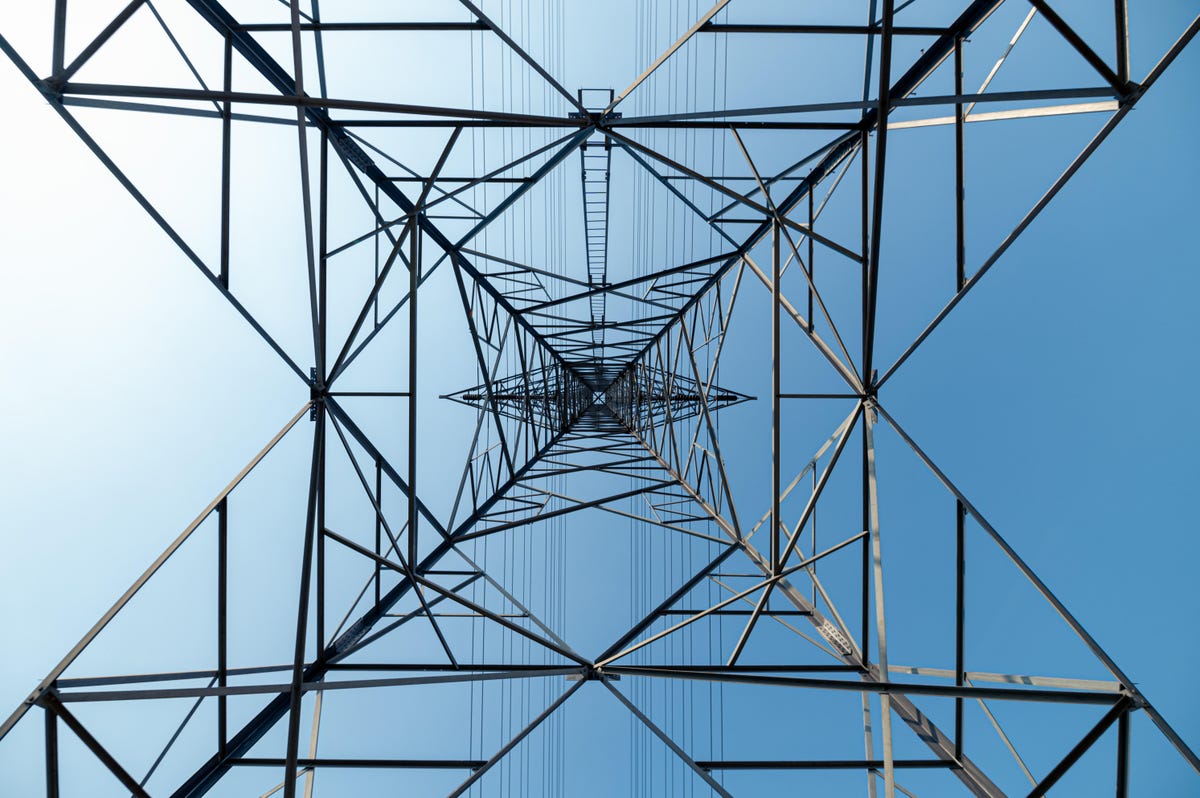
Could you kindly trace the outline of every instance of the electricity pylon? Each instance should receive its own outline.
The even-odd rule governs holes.
[[[1112,740],[1110,790],[1128,794],[1132,719],[1143,716],[1197,774],[1200,760],[1144,694],[892,413],[884,388],[1026,230],[1200,31],[1196,16],[1135,73],[1125,0],[1104,15],[988,0],[937,10],[872,0],[837,22],[783,6],[772,17],[733,22],[730,0],[692,14],[624,90],[567,89],[557,79],[568,59],[553,17],[488,12],[467,0],[438,9],[320,9],[318,2],[265,5],[247,20],[217,1],[128,2],[82,40],[74,35],[78,6],[59,1],[46,14],[43,64],[3,37],[3,52],[302,385],[296,412],[0,726],[0,738],[39,720],[44,730],[30,757],[52,797],[80,790],[180,796],[385,790],[372,774],[429,794],[582,793],[558,768],[591,721],[560,722],[578,693],[609,693],[627,721],[631,787],[661,794],[653,768],[680,794],[762,794],[798,774],[853,774],[859,791],[912,794],[916,782],[979,796],[1040,795],[1078,772],[1100,739]],[[971,132],[1006,127],[1036,137],[1081,120],[1100,124],[982,258],[968,258]],[[879,314],[889,273],[906,276],[919,258],[888,242],[897,148],[912,147],[947,184],[942,309],[900,345]],[[973,659],[970,589],[1010,578],[1054,614],[1077,651],[1046,644],[1029,616],[1024,645],[1066,675],[1010,673]],[[153,169],[186,155],[193,135],[213,142],[208,184],[160,186],[206,204],[217,224],[202,242],[149,190],[86,123],[107,114],[135,121],[164,149],[138,152]],[[875,443],[890,434],[946,492],[945,534],[886,543]],[[917,624],[890,628],[944,645],[917,666],[889,661],[884,576],[899,547],[939,552],[921,576],[945,595]],[[240,175],[284,162],[297,180],[293,242],[280,273],[244,250],[282,185]],[[305,481],[289,523],[256,514],[246,476],[300,438]],[[420,72],[379,83],[392,48],[450,48],[469,53],[469,90],[455,84],[449,63],[432,63],[444,93],[422,91]],[[814,50],[834,72],[847,44],[865,53],[865,67],[796,96],[790,59]],[[1043,768],[1001,722],[999,706],[1022,705],[1017,726],[1075,729]],[[304,294],[301,345],[262,319],[262,305],[299,283]],[[748,724],[707,686],[740,701],[753,693],[809,702],[810,715],[760,712]],[[789,757],[727,755],[724,740],[788,729]],[[564,546],[583,534],[608,555],[627,544],[621,564],[568,562]],[[291,560],[259,560],[245,548],[264,522]],[[200,595],[170,586],[203,558],[217,576]],[[1011,569],[1004,576],[970,571],[967,553],[985,549]],[[448,479],[440,463],[449,443],[466,445],[462,473]],[[464,363],[472,378],[443,391],[439,379]],[[250,584],[278,568],[293,568],[292,582]],[[756,76],[742,87],[728,69],[745,62]],[[125,673],[139,659],[185,664]],[[756,418],[770,446],[746,443]],[[981,180],[1000,180],[996,164],[980,168]],[[720,85],[709,106],[695,88]],[[657,41],[643,23],[638,45]]]

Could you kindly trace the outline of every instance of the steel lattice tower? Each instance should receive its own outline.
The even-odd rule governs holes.
[[[1155,3],[959,2],[872,0],[845,8],[770,2],[642,7],[630,33],[644,70],[621,90],[565,87],[572,65],[556,3],[347,4],[132,0],[78,22],[84,3],[45,0],[38,40],[0,29],[2,51],[300,384],[294,414],[0,726],[0,746],[18,747],[49,795],[448,794],[591,794],[562,770],[588,740],[592,704],[607,700],[633,794],[754,795],[808,787],[819,793],[1041,795],[1105,771],[1104,789],[1128,795],[1134,719],[1143,719],[1200,786],[1200,757],[896,416],[886,387],[1036,219],[1200,31],[1195,7],[1155,53],[1136,52],[1136,14],[1171,16]],[[1092,128],[1052,174],[1029,156],[1044,184],[1013,222],[984,232],[971,220],[973,168],[995,182],[1006,167],[970,159],[1014,130],[1057,154],[1080,123]],[[1056,618],[1068,646],[1029,637],[1027,662],[1045,662],[1057,675],[1009,672],[1005,646],[971,623],[977,592],[1012,582]],[[924,501],[907,487],[879,498],[885,436],[943,497],[929,530],[888,538],[889,512]],[[889,288],[903,299],[930,290],[938,304],[911,334],[886,317]],[[941,195],[941,218],[913,236],[888,225],[926,200],[921,190]],[[279,460],[303,478],[272,493],[253,477]],[[808,56],[843,80],[803,81],[784,67]],[[788,726],[789,745],[738,744],[773,723]],[[388,59],[446,57],[434,71],[403,73]],[[132,146],[101,119],[143,129],[154,147]],[[1032,754],[1003,716],[1042,749],[1048,736],[1071,731],[1050,754]],[[906,618],[907,598],[928,589],[938,608]],[[208,165],[164,178],[162,165],[190,156]],[[921,661],[898,664],[887,645],[921,648]],[[916,186],[896,178],[915,161],[930,169]],[[583,723],[562,717],[587,700]],[[255,236],[289,243],[256,249]]]

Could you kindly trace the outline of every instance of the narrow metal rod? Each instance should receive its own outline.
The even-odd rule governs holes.
[[[1017,751],[1015,746],[994,715],[983,698],[978,698],[978,702],[980,707],[1009,752],[1032,786],[1036,786],[1037,781],[1033,776],[1023,759]]]
[[[226,497],[217,505],[218,521],[218,585],[217,608],[217,663],[216,684],[220,687],[227,686],[228,678],[228,502]],[[225,696],[219,696],[217,703],[217,729],[218,751],[224,753],[227,742],[227,702]]]
[[[772,360],[771,389],[772,393],[771,466],[771,515],[769,560],[771,575],[777,574],[780,568],[780,447],[780,385],[781,381],[780,316],[780,232],[778,224],[772,224],[772,285],[771,342]]]
[[[1038,675],[967,671],[964,675],[965,683],[978,682],[992,682],[1006,684],[1020,684],[1045,687],[1060,687],[1096,691],[1107,691],[1115,694],[1123,692],[1122,686],[1117,681],[1042,676]],[[956,672],[952,669],[944,669],[890,664],[888,672],[954,680]]]
[[[299,26],[301,31],[318,33],[341,32],[405,32],[459,31],[464,32],[491,30],[489,26],[482,22],[411,22],[390,21],[386,22],[313,22],[303,23]],[[247,32],[284,32],[292,30],[290,25],[281,23],[251,23],[238,25],[237,30]]]
[[[229,94],[213,90],[121,84],[67,83],[63,87],[65,93],[79,95],[218,102],[228,99],[235,103],[283,106],[299,106],[310,111],[317,109],[361,111],[375,113],[411,114],[424,117],[445,117],[448,124],[455,126],[469,124],[471,120],[495,121],[513,127],[535,127],[580,128],[585,123],[559,117],[531,116],[488,111],[407,104],[388,103],[307,96],[298,99],[290,88],[287,94],[275,94],[251,92],[233,92]],[[431,122],[422,120],[422,126],[429,127]]]
[[[1118,728],[1116,775],[1116,798],[1128,798],[1129,786],[1129,757],[1130,735],[1130,712],[1125,712],[1119,717]]]
[[[815,241],[810,235],[807,239],[808,253],[808,271],[811,284],[807,286],[807,316],[811,325],[815,323],[814,314],[815,274]],[[816,215],[815,210],[815,187],[811,187],[808,193],[808,226],[810,230],[815,230]]]
[[[420,267],[420,228],[415,217],[410,238],[409,287],[409,346],[408,391],[410,395],[408,401],[408,464],[409,488],[413,496],[417,496],[417,443],[418,429],[417,406],[418,354],[418,291]],[[415,501],[409,501],[408,506],[408,563],[418,562],[418,528],[419,518]]]
[[[46,798],[59,798],[58,738],[57,729],[57,715],[47,707],[44,713],[45,733],[45,755],[44,759],[46,783]]]
[[[321,769],[354,769],[363,770],[378,769],[403,770],[407,769],[430,770],[473,770],[485,764],[483,760],[453,759],[369,759],[322,757],[323,758],[310,757],[297,759],[298,769],[294,778],[310,777],[314,771]],[[281,767],[285,761],[281,758],[261,757],[244,757],[231,760],[231,765],[241,767]],[[264,798],[284,787],[282,783],[271,793],[264,794]]]
[[[316,589],[315,618],[316,660],[324,658],[326,641],[325,632],[325,580],[326,576],[325,539],[318,531],[325,528],[326,506],[326,453],[322,442],[318,465],[316,488],[316,527],[318,533],[314,542],[316,563],[315,584]]]
[[[730,760],[716,761],[698,760],[697,765],[706,770],[828,770],[851,769],[879,769],[883,767],[883,760],[872,759],[862,760]],[[938,759],[907,759],[895,761],[895,767],[909,769],[923,768],[940,769],[954,767],[953,763]]]
[[[220,267],[219,275],[222,286],[228,291],[230,282],[230,240],[231,226],[230,222],[231,206],[231,147],[232,115],[231,104],[227,99],[222,106],[221,204],[220,219]],[[224,91],[229,94],[232,90],[232,39],[226,35],[224,46],[223,79]]]
[[[144,775],[139,783],[144,787],[183,733],[202,704],[204,697],[197,697],[186,714]],[[216,678],[209,680],[209,686],[213,686]]]
[[[869,693],[863,692],[861,696],[863,719],[864,745],[866,758],[870,760],[874,759],[874,727],[872,721],[872,713]],[[877,791],[874,773],[868,774],[868,798],[877,798]]]
[[[879,122],[876,132],[876,149],[872,204],[870,246],[867,256],[867,300],[862,378],[864,383],[869,386],[874,382],[873,374],[875,323],[878,299],[879,264],[881,251],[882,216],[884,204],[884,187],[888,130],[887,121],[891,103],[892,28],[894,9],[894,0],[884,0],[880,46],[879,89]],[[888,778],[888,798],[894,798],[894,780]]]
[[[874,603],[876,623],[877,660],[880,671],[885,679],[888,672],[883,572],[874,437],[874,413],[872,408],[867,408],[865,414],[865,429],[867,453],[867,468],[869,495],[870,534],[874,575]],[[889,798],[894,798],[895,794],[890,696],[883,692],[880,697],[881,711],[880,716],[883,744],[885,795]],[[890,8],[892,3],[886,2],[884,8]]]
[[[62,82],[64,68],[65,34],[66,24],[67,0],[55,0],[54,23],[52,47],[52,79],[57,82]]]
[[[966,254],[965,241],[965,106],[960,102],[955,105],[955,201],[956,261],[955,294],[962,290],[966,281],[965,268]],[[955,499],[955,562],[955,685],[962,686],[965,682],[965,511],[961,503]],[[954,753],[956,759],[961,759],[963,752],[964,730],[964,700],[957,696],[954,703]],[[954,44],[954,65],[955,95],[963,94],[964,71],[962,37],[956,36]]]
[[[757,24],[707,23],[699,31],[705,33],[737,33],[829,35],[876,36],[880,33],[879,25],[793,24]],[[892,35],[937,36],[946,33],[947,29],[942,27],[922,26],[894,26]]]
[[[965,283],[965,262],[966,258],[965,241],[965,116],[963,103],[959,102],[955,108],[955,204],[956,230],[956,275],[955,292],[961,291]],[[958,36],[955,41],[954,59],[955,75],[955,94],[962,94],[963,78],[962,39]]]
[[[321,395],[327,392],[328,306],[328,259],[326,253],[328,242],[329,183],[328,174],[329,137],[327,131],[321,129],[319,142],[318,185],[319,213],[316,259],[317,270],[316,347],[316,376]],[[316,621],[317,659],[324,658],[326,642],[325,626],[326,608],[326,565],[324,537],[318,534],[316,541],[317,574]],[[326,455],[322,445],[317,486],[317,530],[325,529],[326,498]],[[322,94],[325,89],[324,71],[318,34],[318,65]],[[317,2],[313,0],[314,14],[318,11]]]
[[[1122,85],[1130,80],[1130,62],[1128,24],[1128,0],[1114,0],[1117,76]]]
[[[860,630],[861,652],[864,665],[870,663],[870,547],[869,538],[863,538],[860,554]],[[868,130],[861,133],[860,150],[860,232],[862,252],[868,253],[870,239],[869,216],[870,158]],[[864,424],[860,437],[861,528],[868,529],[870,522],[866,432]],[[867,270],[864,263],[859,279],[861,349],[865,361],[867,335],[866,324],[868,299],[867,294]],[[869,90],[869,74],[864,81],[864,94]],[[867,381],[863,380],[864,387]]]
[[[319,480],[320,464],[323,457],[323,445],[326,414],[324,404],[318,404],[313,443],[303,543],[291,684],[287,734],[284,797],[296,798],[296,781],[289,777],[295,772],[298,755],[301,703],[303,696],[303,686],[313,558],[316,535],[316,509]],[[298,0],[292,0],[293,15],[297,14]]]
[[[323,691],[317,690],[315,696],[308,760],[316,761],[321,717],[322,711]],[[309,768],[305,776],[304,798],[312,798],[315,779],[315,768]]]
[[[374,458],[375,466],[375,496],[377,505],[382,512],[383,497],[383,487],[382,482],[383,472],[380,458]],[[380,556],[385,556],[382,547],[382,527],[381,520],[383,512],[374,514],[374,552]],[[381,596],[381,588],[382,566],[377,560],[374,564],[374,578],[375,604],[379,603]]]
[[[629,665],[604,665],[603,672],[610,674],[722,682],[754,685],[852,692],[867,692],[890,695],[897,703],[902,697],[924,695],[949,698],[959,695],[972,699],[1005,700],[1027,702],[1103,706],[1111,707],[1128,697],[1115,696],[1110,692],[1096,692],[1014,687],[984,687],[970,685],[960,688],[950,685],[901,682],[877,681],[869,677],[859,681],[844,679],[773,675],[741,672],[737,669],[724,668],[716,671],[681,667],[664,667]]]
[[[965,660],[965,528],[966,511],[961,502],[956,500],[955,506],[956,530],[956,572],[955,605],[955,685],[962,686],[966,681]],[[955,702],[955,757],[961,759],[963,748],[963,701],[959,697]]]
[[[323,390],[328,391],[328,376],[327,362],[329,339],[328,310],[328,286],[329,190],[329,157],[330,141],[328,132],[322,129],[320,140],[318,185],[319,195],[318,246],[318,292],[319,302],[318,311],[319,345],[318,374]]]
[[[1121,97],[1121,93],[1108,86],[1085,86],[1057,89],[967,93],[960,95],[947,94],[913,95],[912,91],[928,77],[929,73],[919,76],[911,70],[907,80],[898,81],[893,91],[891,108],[951,105],[960,101],[973,105],[980,103],[1019,102],[1058,99],[1107,98]],[[605,129],[644,127],[651,124],[674,125],[698,119],[758,116],[862,110],[873,117],[880,105],[876,100],[817,103],[800,105],[755,107],[692,112],[643,117],[632,117],[611,122]],[[936,62],[939,66],[943,60],[951,55],[953,36],[949,31],[937,48]],[[927,57],[932,50],[927,50],[926,56],[914,68],[919,70],[934,61]],[[864,128],[872,131],[879,120],[869,117]],[[862,130],[865,124],[861,121],[853,126],[853,130]],[[969,37],[974,28],[963,30],[962,35]],[[1001,0],[988,0],[990,4],[999,5]],[[825,152],[831,149],[827,144],[821,151]],[[124,91],[129,87],[121,86],[116,88]],[[857,134],[852,131],[849,137],[856,138]],[[771,180],[781,179],[782,175]]]
[[[428,685],[530,678],[549,676],[573,676],[582,673],[581,666],[538,666],[503,672],[476,672],[468,670],[448,673],[444,675],[332,681],[304,681],[301,686],[303,692]],[[220,694],[245,696],[281,693],[286,697],[291,685],[287,683],[235,685],[222,689],[212,687],[202,687],[66,693],[58,694],[63,703],[104,703],[118,701],[169,700],[214,696]],[[434,668],[450,670],[452,666],[445,664]],[[225,760],[224,765],[229,765],[232,760]]]

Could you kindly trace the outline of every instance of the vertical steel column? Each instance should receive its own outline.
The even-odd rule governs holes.
[[[817,506],[814,502],[811,515],[811,525],[810,558],[815,558],[817,553]],[[813,577],[811,580],[811,601],[815,606],[817,599],[817,582],[815,576],[817,566],[814,562],[809,569]],[[818,480],[817,469],[814,467],[811,474],[811,491],[816,494]]]
[[[1131,712],[1125,712],[1119,717],[1118,724],[1116,790],[1116,798],[1128,798],[1129,753],[1130,737]]]
[[[227,645],[228,621],[228,506],[226,497],[217,505],[218,535],[217,655],[217,687],[227,687],[228,654]],[[227,728],[227,697],[222,694],[217,697],[218,752],[223,756],[226,750],[228,737]]]
[[[965,268],[966,257],[965,242],[965,124],[964,106],[961,101],[956,103],[955,130],[955,200],[956,222],[956,275],[955,292],[961,291],[966,281]],[[957,97],[963,97],[963,77],[962,38],[956,36],[954,50],[955,80],[955,93]]]
[[[878,667],[882,679],[888,679],[888,667],[880,526],[873,432],[875,410],[873,405],[865,408],[864,421],[869,498],[869,536],[871,543],[874,574],[874,587]],[[885,692],[880,694],[880,720],[883,745],[885,791],[886,798],[895,798],[895,784],[891,721],[891,700],[889,695]]]
[[[1128,26],[1128,15],[1127,0],[1114,0],[1117,74],[1119,80],[1123,85],[1130,80],[1130,68]]]
[[[880,56],[876,151],[872,208],[870,248],[867,260],[867,309],[864,347],[863,382],[870,387],[874,384],[873,360],[878,279],[886,161],[886,150],[891,88],[891,72],[894,0],[884,0],[882,18]]]
[[[45,710],[45,758],[46,794],[47,798],[59,798],[58,752],[57,717],[47,706]]]
[[[231,101],[227,98],[222,105],[222,152],[221,185],[220,248],[220,283],[227,291],[229,287],[231,169]],[[227,96],[232,92],[232,36],[225,35],[223,74],[223,89]]]
[[[375,460],[375,470],[376,474],[375,489],[376,502],[381,512],[374,514],[375,538],[375,552],[377,556],[383,557],[382,542],[382,530],[381,517],[383,502],[382,490],[383,486],[383,470],[381,457],[377,456]],[[374,579],[375,603],[379,604],[381,597],[381,580],[382,564],[377,560],[374,564]]]
[[[417,561],[417,535],[418,531],[417,494],[417,362],[418,302],[417,297],[420,267],[420,238],[419,211],[414,210],[411,223],[409,275],[409,359],[408,400],[409,404],[408,477],[410,495],[408,519],[408,561],[414,568]]]
[[[861,306],[860,316],[861,354],[865,364],[867,333],[866,329],[867,309],[867,260],[869,252],[869,133],[863,129],[860,141],[860,183],[861,199],[860,212],[861,230],[860,251],[863,257],[860,278]],[[860,645],[862,664],[869,669],[870,663],[869,630],[870,618],[870,542],[868,534],[861,540],[861,610]],[[861,436],[861,529],[868,530],[870,525],[869,510],[870,505],[868,463],[868,444],[865,418]],[[866,692],[861,693],[865,747],[867,760],[874,760],[874,726],[871,715],[871,696]],[[865,103],[869,96],[870,66],[874,42],[874,34],[867,36],[866,68],[864,72],[862,98]],[[877,798],[876,771],[867,771],[868,798]],[[874,27],[876,16],[876,1],[871,0],[869,11],[869,22]],[[861,384],[869,387],[865,373]],[[814,579],[814,597],[816,592],[816,583]]]
[[[778,574],[782,565],[780,561],[780,463],[781,450],[780,429],[780,380],[781,362],[780,339],[780,284],[781,278],[779,221],[775,220],[772,225],[772,312],[771,317],[772,353],[772,428],[771,505],[770,564],[772,576]]]
[[[327,389],[329,377],[327,370],[328,338],[328,304],[327,299],[328,277],[328,216],[329,194],[329,151],[330,143],[328,131],[322,128],[320,140],[319,167],[318,266],[318,302],[319,358],[324,370],[319,373],[322,387]]]
[[[318,690],[315,695],[313,717],[308,758],[316,761],[320,726],[323,697],[323,691]],[[307,767],[305,776],[304,798],[313,798],[316,767]]]
[[[956,501],[956,565],[955,614],[955,684],[959,687],[965,686],[965,528],[966,512],[962,503]],[[961,759],[963,753],[963,699],[959,695],[955,700],[955,757]]]
[[[868,538],[863,538],[861,546],[861,646],[864,665],[869,665],[870,583],[870,546]],[[860,149],[861,159],[861,244],[864,255],[869,251],[869,173],[869,133],[864,130],[861,135]],[[862,506],[861,525],[864,530],[870,528],[867,462],[867,442],[865,425],[861,433],[861,478]],[[861,277],[861,341],[862,353],[865,361],[867,334],[866,326],[867,310],[867,264],[864,256]],[[863,384],[868,383],[864,373]]]
[[[318,378],[321,395],[314,398],[323,406],[323,395],[328,389],[327,357],[328,339],[328,305],[327,301],[328,275],[328,192],[329,136],[327,130],[322,129],[320,140],[319,167],[319,203],[317,264],[318,272],[317,346]],[[318,479],[317,510],[317,593],[316,612],[317,658],[323,658],[326,646],[325,627],[325,527],[326,452],[322,442]]]
[[[316,532],[315,536],[316,556],[316,602],[315,633],[317,641],[316,654],[317,660],[323,659],[327,642],[325,636],[325,544],[326,540],[325,529],[325,495],[326,473],[326,452],[322,444],[318,468],[316,503]],[[318,411],[318,415],[323,412],[323,403]]]
[[[955,293],[962,291],[966,280],[965,223],[965,115],[963,102],[957,102],[955,108],[955,201],[956,223],[956,270]],[[956,500],[955,520],[956,534],[955,645],[955,685],[961,688],[965,683],[965,665],[964,661],[965,635],[965,509],[960,501]],[[960,98],[963,94],[963,76],[962,37],[956,35],[954,45],[955,93]],[[961,759],[963,752],[963,700],[960,696],[955,698],[955,757]]]
[[[287,744],[284,774],[284,798],[296,798],[296,782],[295,775],[298,752],[301,703],[303,694],[302,683],[304,675],[310,589],[311,585],[316,532],[316,509],[319,487],[320,465],[324,456],[325,423],[327,416],[324,402],[315,405],[316,414],[306,516],[306,522],[300,578],[294,653],[289,699]]]
[[[59,81],[64,72],[65,30],[66,24],[67,0],[56,0],[55,4],[52,49],[52,80]]]
[[[808,195],[808,225],[810,233],[807,237],[808,249],[808,264],[809,276],[811,281],[808,287],[807,306],[807,316],[811,331],[815,333],[814,300],[813,296],[816,278],[815,269],[815,240],[813,235],[815,220],[814,196],[816,187],[810,185]]]
[[[384,221],[379,210],[380,204],[380,194],[379,185],[374,186],[374,202],[372,206],[375,216],[376,230],[383,229]],[[374,281],[378,282],[380,274],[380,233],[376,232],[373,237],[374,245]],[[378,293],[372,299],[374,328],[378,329],[380,323]]]

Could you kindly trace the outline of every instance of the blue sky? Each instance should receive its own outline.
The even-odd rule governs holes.
[[[1186,686],[1200,642],[1188,625],[1197,605],[1191,576],[1198,549],[1189,507],[1197,436],[1186,402],[1196,388],[1193,231],[1200,166],[1190,133],[1200,120],[1190,89],[1200,69],[1194,45],[1184,54],[978,287],[887,386],[880,400],[1026,559],[1193,747],[1200,744],[1196,697]],[[250,332],[7,61],[0,69],[0,89],[21,129],[0,152],[8,189],[0,198],[6,247],[0,325],[11,375],[2,492],[6,555],[0,563],[0,611],[10,645],[0,669],[0,702],[13,708],[158,552],[307,399],[307,390]],[[883,424],[878,442],[892,661],[951,668],[944,623],[946,544],[952,540],[953,502]],[[947,298],[953,270],[944,214],[948,161],[929,156],[946,145],[947,127],[918,141],[914,130],[891,136],[886,220],[880,358],[888,363]],[[1053,121],[982,124],[970,128],[969,261],[976,264],[1100,124],[1091,116]],[[972,526],[971,668],[1102,677]],[[279,531],[243,553],[273,564],[245,597],[256,608],[239,631],[247,656],[278,657],[295,588],[296,544],[310,435],[302,425],[246,484],[245,518]],[[283,129],[249,145],[264,153],[262,207],[275,207],[270,236],[242,229],[244,287],[304,365],[303,293],[273,293],[299,254],[294,200],[278,177],[294,169],[294,144]],[[447,508],[474,418],[433,398],[474,383],[453,285],[431,286],[424,329],[433,341],[423,366],[431,495]],[[747,506],[762,507],[769,424],[763,345],[767,293],[745,289],[720,382],[761,399],[721,413],[721,440]],[[607,544],[603,521],[582,514],[573,526],[546,531],[568,540],[566,626],[584,639],[627,621],[634,581],[653,577],[621,571],[625,550]],[[602,729],[601,740],[570,744],[571,794],[615,794],[626,789],[627,775],[596,766],[601,751],[627,756],[628,717],[589,684],[570,704],[569,727]],[[159,156],[143,160],[139,175],[169,199],[185,229],[203,238],[213,207],[177,190],[205,180],[210,161],[177,158],[192,144],[212,148],[197,126],[179,124]],[[176,587],[138,622],[158,631],[136,650],[98,655],[96,663],[118,669],[169,667],[204,655],[206,640],[166,612],[184,591]],[[623,41],[628,58],[611,57],[587,31],[619,24],[569,10],[563,84],[624,86],[635,72],[637,42]],[[808,712],[853,711],[845,701],[820,698],[763,720],[775,699],[731,690],[730,733],[762,723],[770,733],[737,756],[788,756],[771,746]],[[1195,778],[1140,716],[1135,726],[1134,794],[1185,794]],[[1021,708],[1005,717],[1044,769],[1070,744],[1060,735],[1086,728],[1085,719],[1068,717],[1058,727]],[[846,414],[845,403],[791,410],[797,466]],[[1174,2],[1145,17],[1134,72],[1142,74],[1172,25],[1197,13],[1192,4]],[[1051,50],[1010,65],[1013,82],[1078,76],[1077,65]],[[827,390],[834,382],[794,335],[787,384],[795,390]],[[356,371],[356,388],[396,385],[401,370],[383,371],[396,338]],[[599,561],[605,568],[620,618],[594,608],[582,585]],[[24,735],[0,745],[0,769],[15,769],[41,731],[27,721]],[[1013,26],[998,24],[994,37],[977,37],[971,69],[984,72]],[[362,409],[363,422],[401,453],[405,438],[387,430],[395,411]],[[211,568],[200,556],[179,563],[175,583],[203,590]],[[746,135],[751,150],[765,161],[786,158],[795,142]],[[115,148],[137,164],[139,140],[93,115]],[[831,484],[830,519],[846,509],[855,484]],[[676,718],[673,729],[702,746],[705,733]],[[764,783],[736,774],[725,783],[753,794]],[[790,650],[782,637],[768,637],[760,655]],[[560,183],[574,202],[574,160]],[[348,523],[364,518],[362,505],[343,511]],[[746,84],[747,98],[773,87]],[[1039,62],[1063,71],[1039,75]],[[199,607],[188,624],[207,623]]]

